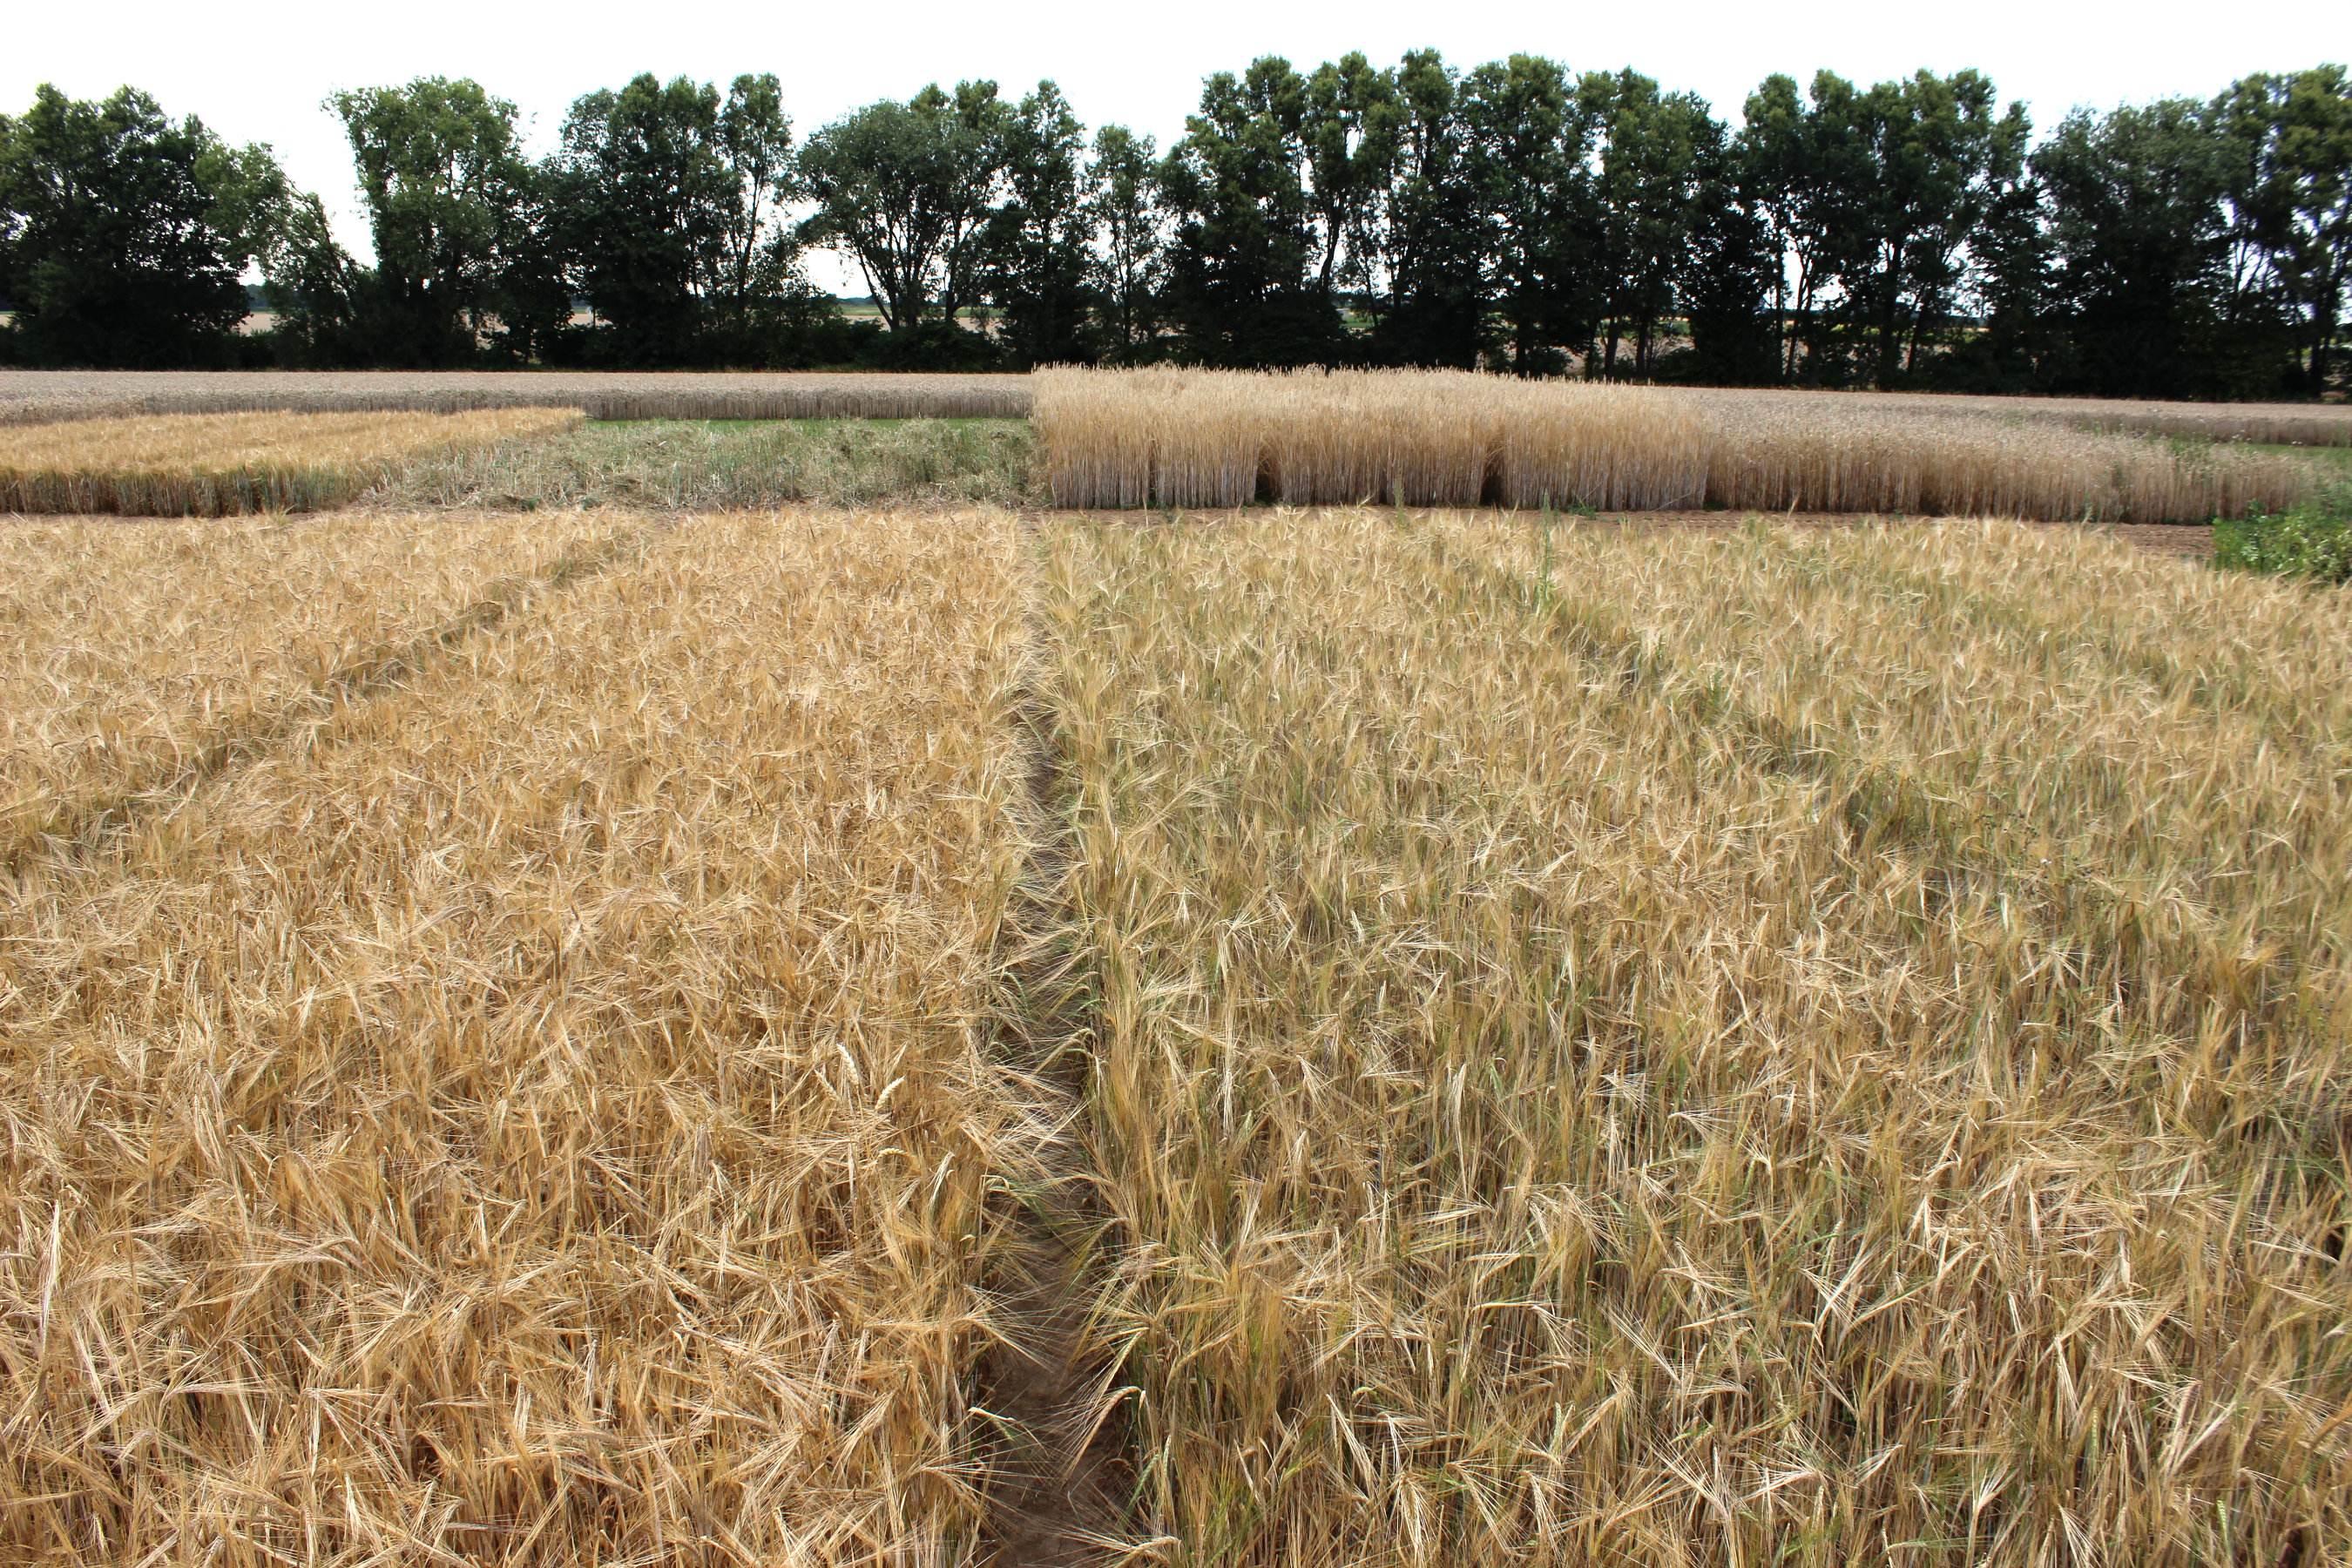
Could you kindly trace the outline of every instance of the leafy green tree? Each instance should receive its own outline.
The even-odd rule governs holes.
[[[992,215],[984,241],[988,294],[1003,313],[1004,339],[1019,360],[1025,363],[1072,363],[1094,358],[1091,318],[1093,218],[1084,128],[1053,81],[1043,81],[1000,123],[1000,147],[1006,197]]]
[[[1699,218],[1701,184],[1722,163],[1725,131],[1696,94],[1662,94],[1655,81],[1629,69],[1613,74],[1588,73],[1580,81],[1577,93],[1603,136],[1595,191],[1600,227],[1597,283],[1603,317],[1597,367],[1588,363],[1588,374],[1614,374],[1621,341],[1632,338],[1633,374],[1650,375],[1661,322],[1675,305],[1676,281],[1686,274]]]
[[[233,352],[233,332],[248,310],[242,270],[267,246],[290,199],[284,178],[266,146],[230,149],[193,116],[175,124],[147,94],[126,86],[100,103],[72,100],[45,83],[24,116],[0,121],[0,291],[13,306],[15,352],[28,363],[145,368],[222,363]]]
[[[2032,156],[2032,166],[2048,194],[2056,308],[2064,316],[2071,378],[2062,390],[2137,398],[2226,395],[2231,379],[2219,352],[2227,314],[2229,226],[2224,201],[2234,179],[2230,149],[2214,132],[2207,107],[2189,99],[2170,99],[2097,115],[2075,110]]]
[[[1922,343],[1947,321],[1963,279],[1964,247],[2003,187],[2021,174],[2030,125],[2021,103],[1996,117],[1992,83],[1975,71],[1964,70],[1948,78],[1923,71],[1904,81],[1877,84],[1860,100],[1855,116],[1871,155],[1858,171],[1854,200],[1839,210],[1853,225],[1845,243],[1833,247],[1850,318],[1873,340],[1875,384],[1889,387],[1915,367]]]
[[[604,332],[603,355],[624,364],[661,366],[693,363],[708,321],[710,286],[730,267],[729,239],[740,208],[740,185],[719,146],[721,101],[716,87],[680,77],[666,84],[646,72],[617,90],[600,89],[575,100],[563,125],[562,147],[549,172],[562,251]]]
[[[1560,64],[1540,57],[1516,54],[1504,62],[1481,65],[1464,77],[1458,99],[1469,143],[1470,167],[1490,269],[1493,308],[1499,317],[1509,369],[1521,375],[1559,373],[1565,365],[1560,344],[1588,350],[1600,310],[1595,285],[1600,227],[1591,165],[1596,134],[1591,112]]]
[[[1406,114],[1391,73],[1374,68],[1361,52],[1351,52],[1338,62],[1322,64],[1300,84],[1298,134],[1306,155],[1305,171],[1309,204],[1319,231],[1320,254],[1316,265],[1316,287],[1328,295],[1347,282],[1362,287],[1370,282],[1366,266],[1378,243],[1371,231],[1382,214]]]
[[[1297,364],[1343,357],[1349,350],[1336,298],[1318,275],[1328,244],[1317,223],[1318,204],[1307,189],[1307,83],[1286,60],[1270,56],[1255,62],[1242,77],[1218,72],[1205,81],[1199,112],[1187,118],[1187,133],[1161,164],[1158,181],[1173,231],[1169,248],[1168,315],[1178,330],[1183,353],[1201,363],[1234,366]]]
[[[1381,154],[1388,178],[1375,233],[1361,244],[1378,256],[1388,288],[1378,303],[1373,342],[1381,358],[1393,363],[1475,367],[1486,347],[1492,235],[1484,204],[1472,124],[1465,113],[1460,79],[1433,49],[1405,54],[1384,97],[1365,93],[1382,112],[1367,115],[1366,147]]]
[[[1150,356],[1158,336],[1160,296],[1165,281],[1164,243],[1157,187],[1158,152],[1153,138],[1111,124],[1097,132],[1086,177],[1090,191],[1085,216],[1096,237],[1097,249],[1091,264],[1092,287],[1108,357],[1127,363]]]
[[[975,298],[985,231],[1002,183],[1003,110],[994,82],[960,82],[952,97],[932,84],[904,104],[885,100],[856,111],[813,134],[800,154],[798,171],[818,209],[800,231],[804,243],[843,245],[857,260],[887,324],[895,332],[935,321],[952,326],[957,310]]]
[[[392,363],[438,364],[468,363],[477,353],[533,177],[516,141],[517,109],[469,79],[426,77],[398,86],[335,92],[326,103],[345,123],[370,219],[377,266],[357,330],[372,341],[376,356]]]
[[[2020,393],[2064,384],[2072,379],[2070,346],[2061,310],[2057,263],[2046,193],[2040,178],[2029,172],[1997,193],[1968,244],[1971,261],[1968,293],[1982,331],[1953,349],[1949,370],[1933,379],[1973,390]]]
[[[1719,138],[1710,147],[1694,198],[1691,237],[1676,289],[1693,340],[1689,350],[1658,364],[1660,374],[1710,384],[1769,384],[1780,379],[1779,327],[1766,306],[1780,276],[1780,256],[1746,174],[1745,163]]]
[[[2315,396],[2330,385],[2347,289],[2352,289],[2352,84],[2342,66],[2326,65],[2289,75],[2257,74],[2232,85],[2213,109],[2218,127],[2231,141],[2237,167],[2232,196],[2245,235],[2257,248],[2291,317],[2300,389]]]
[[[1825,357],[1821,304],[1858,242],[1860,225],[1856,213],[1869,154],[1858,121],[1858,94],[1850,81],[1824,70],[1812,79],[1809,100],[1800,96],[1795,79],[1781,74],[1768,78],[1745,102],[1745,123],[1737,145],[1742,174],[1778,262],[1773,280],[1773,311],[1779,326],[1782,380],[1797,381],[1802,358],[1806,379],[1819,383]]]

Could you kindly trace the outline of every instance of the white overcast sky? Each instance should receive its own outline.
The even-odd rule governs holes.
[[[340,125],[320,104],[329,91],[432,75],[471,76],[520,107],[533,152],[548,149],[573,97],[646,70],[725,83],[740,72],[775,72],[799,133],[878,97],[906,98],[929,81],[992,77],[1010,98],[1042,78],[1055,79],[1089,127],[1116,121],[1173,141],[1205,75],[1276,53],[1305,68],[1355,48],[1389,64],[1406,49],[1434,47],[1461,67],[1521,51],[1549,55],[1576,70],[1633,66],[1674,90],[1696,90],[1735,125],[1747,91],[1775,70],[1806,80],[1822,67],[1865,83],[1927,68],[1988,72],[2003,100],[2024,99],[2042,131],[2075,104],[2101,108],[2171,94],[2210,95],[2238,75],[2352,58],[2352,3],[2343,0],[2198,1],[1979,0],[1964,5],[1883,0],[1685,0],[1595,5],[1181,0],[1176,4],[909,0],[814,5],[715,0],[520,5],[502,0],[409,0],[398,5],[277,0],[231,6],[122,0],[96,11],[26,0],[0,32],[0,112],[19,112],[43,80],[79,97],[99,97],[127,82],[146,89],[174,116],[194,112],[229,141],[271,142],[297,183],[322,195],[346,246],[369,253]],[[818,280],[863,293],[849,269],[819,265]]]

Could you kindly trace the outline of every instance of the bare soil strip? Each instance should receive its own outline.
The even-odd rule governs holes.
[[[1039,1118],[1044,1175],[1032,1190],[1000,1194],[1013,1242],[991,1284],[1002,1335],[976,1369],[973,1407],[989,1508],[982,1558],[992,1568],[1071,1568],[1118,1562],[1131,1554],[1124,1521],[1134,1487],[1131,1439],[1116,1355],[1095,1331],[1089,1314],[1106,1282],[1114,1226],[1103,1204],[1085,1098],[1087,1066],[1098,1025],[1089,972],[1071,942],[1069,790],[1055,733],[1058,716],[1034,689],[1019,718],[1031,761],[1024,813],[1031,847],[1006,933],[995,1026],[999,1056]],[[1032,643],[1042,658],[1045,630],[1032,623]]]

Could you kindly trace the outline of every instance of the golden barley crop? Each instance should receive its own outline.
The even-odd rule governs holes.
[[[56,1563],[969,1563],[1042,1558],[1309,1567],[2323,1563],[2352,1559],[2352,600],[2012,522],[1674,531],[1385,506],[1134,527],[979,510],[20,523],[0,532],[0,771],[23,809],[0,870],[0,1553]],[[1982,481],[1989,506],[2089,483],[2069,433],[1902,412],[1755,448],[1704,398],[1440,376],[1160,374],[1047,382],[1103,394],[1044,419],[1064,479],[1131,494],[1433,490],[1634,508],[1721,480],[1928,500]],[[2106,471],[2109,498],[2236,481]]]
[[[1533,383],[1457,372],[1252,373],[1055,370],[1037,374],[1034,416],[1053,500],[1070,507],[1237,506],[1260,497],[1293,505],[1393,500],[1413,505],[1585,508],[1595,511],[1700,509],[2010,516],[2051,521],[2200,521],[2289,504],[2311,485],[2309,466],[2290,457],[2219,447],[2187,453],[2161,441],[1887,400],[1682,392],[1572,382]]]
[[[966,1560],[977,1510],[961,1393],[988,1319],[976,1278],[992,1247],[983,1189],[1024,1169],[1019,1107],[985,1058],[975,1019],[1020,846],[1011,809],[1023,776],[1012,735],[1024,605],[1016,522],[994,514],[688,520],[633,560],[462,643],[436,671],[342,710],[296,752],[259,759],[69,859],[38,859],[0,887],[0,1537],[11,1560],[142,1563],[954,1563]]]
[[[243,523],[56,521],[0,524],[0,858],[86,805],[107,803],[169,781],[215,747],[413,647],[474,618],[603,540],[614,520],[578,512],[457,519],[442,516],[285,519]]]
[[[448,413],[493,408],[548,407],[579,409],[596,420],[761,420],[854,418],[1022,418],[1030,410],[1027,377],[1005,374],[601,372],[70,372],[0,370],[0,426],[127,416],[281,411],[294,413],[415,412]]]
[[[0,511],[215,516],[255,511],[314,510],[345,501],[404,461],[436,453],[543,437],[581,421],[576,409],[512,409],[460,414],[226,414],[101,419],[0,428]]]
[[[1072,848],[1065,898],[1099,997],[1087,1097],[1100,1182],[1128,1247],[1100,1313],[1134,1380],[1144,1519],[1177,1562],[1277,1564],[2322,1563],[2352,1552],[2352,1280],[2344,1170],[2352,1153],[2352,815],[2340,714],[2352,629],[2339,600],[2012,526],[1712,536],[1282,511],[1213,527],[1058,530],[1048,542],[1044,603]]]

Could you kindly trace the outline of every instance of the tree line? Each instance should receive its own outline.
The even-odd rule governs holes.
[[[2352,275],[2352,82],[2339,65],[2244,78],[2216,96],[2072,113],[2038,142],[2025,112],[1975,70],[1860,86],[1831,73],[1763,80],[1734,128],[1700,100],[1631,70],[1580,73],[1528,54],[1461,70],[1427,50],[1383,67],[1357,53],[1305,71],[1276,57],[1211,77],[1173,147],[1113,124],[1089,133],[1052,81],[1013,100],[984,80],[866,106],[797,140],[775,76],[742,75],[728,86],[646,76],[575,100],[548,156],[524,153],[517,106],[463,79],[339,92],[326,103],[347,130],[376,258],[363,266],[334,240],[318,196],[294,188],[266,145],[236,147],[131,88],[91,103],[42,87],[24,115],[0,118],[0,355],[31,365],[170,365],[1013,368],[1042,363],[1441,365],[1643,380],[2197,397],[2317,396],[2347,382],[2345,299]],[[876,313],[855,319],[807,277],[811,250],[846,256],[867,282]],[[257,274],[275,324],[240,334]]]

